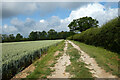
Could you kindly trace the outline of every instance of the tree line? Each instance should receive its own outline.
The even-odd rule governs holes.
[[[34,40],[32,41],[37,40],[50,40],[61,39],[65,39],[70,36],[76,34],[78,32],[82,32],[90,28],[93,28],[98,27],[98,21],[97,20],[92,18],[93,17],[86,17],[88,16],[77,19],[74,19],[68,26],[70,30],[69,32],[65,31],[58,32],[53,29],[51,29],[47,32],[45,31],[39,32],[41,31],[33,31],[29,34],[28,38],[24,38],[19,32],[15,37],[14,34],[8,34],[10,35],[4,34],[1,35],[2,39],[2,42],[10,42],[23,41],[27,41]]]
[[[53,29],[51,29],[47,32],[45,31],[39,32],[41,31],[33,31],[29,34],[28,38],[23,37],[22,34],[18,33],[15,37],[14,34],[8,34],[10,35],[4,34],[2,34],[1,37],[2,38],[2,42],[13,42],[24,41],[28,41],[41,40],[50,40],[61,39],[65,39],[70,36],[76,34],[74,32],[70,31],[69,32],[65,31],[58,32]]]
[[[70,30],[69,32],[65,31],[58,32],[53,29],[51,29],[47,32],[45,31],[39,32],[41,31],[33,31],[29,34],[28,38],[24,38],[19,32],[15,37],[14,34],[8,34],[10,35],[4,34],[0,35],[2,38],[2,42],[10,42],[23,41],[27,41],[34,40],[32,41],[37,40],[50,40],[61,39],[65,39],[70,36],[76,34],[77,32],[81,32],[86,30],[90,28],[93,28],[98,27],[98,21],[97,20],[92,18],[93,17],[86,17],[88,16],[77,19],[74,19],[68,26]]]

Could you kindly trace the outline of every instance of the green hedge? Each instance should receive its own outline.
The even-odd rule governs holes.
[[[120,17],[118,17],[108,22],[101,27],[99,28],[91,28],[87,30],[73,36],[67,38],[69,39],[78,41],[83,42],[87,44],[98,46],[101,46],[105,48],[106,49],[108,49],[115,52],[120,53],[120,22],[119,24],[120,20]]]

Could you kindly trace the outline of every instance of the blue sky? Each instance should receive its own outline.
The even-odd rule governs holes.
[[[12,18],[16,17],[23,21],[25,21],[26,18],[30,18],[35,20],[38,21],[41,19],[47,19],[51,17],[52,16],[58,16],[62,19],[63,19],[67,18],[72,10],[73,9],[60,8],[56,8],[54,11],[44,15],[40,15],[40,11],[37,11],[32,14],[33,15],[25,15],[21,14],[16,16],[14,16],[7,18],[3,19],[3,21],[2,25],[6,24],[11,25],[10,22]]]
[[[98,25],[101,25],[105,23],[105,22],[117,16],[118,3],[116,2],[97,2],[99,3],[93,2],[79,2],[75,3],[73,2],[69,3],[71,2],[54,3],[50,2],[52,3],[24,3],[26,2],[18,3],[11,3],[7,2],[9,3],[3,3],[2,10],[2,25],[0,24],[3,28],[3,33],[10,34],[17,34],[18,32],[26,36],[31,32],[29,31],[36,30],[44,30],[48,31],[50,28],[54,28],[58,31],[62,30],[66,31],[70,30],[67,27],[67,26],[70,22],[73,19],[85,16],[89,16],[98,19],[98,21],[101,23]],[[25,28],[30,30],[27,32],[23,32],[25,31],[20,28]],[[105,21],[100,18],[101,16],[106,20],[106,21]],[[51,26],[51,25],[55,25],[56,26]],[[101,15],[105,15],[104,17]],[[33,26],[29,25],[32,24]],[[105,14],[108,13],[108,15]],[[24,25],[28,24],[27,25],[27,26]],[[44,27],[39,27],[42,26]],[[94,6],[96,7],[93,7]],[[84,11],[85,10],[87,11]],[[98,14],[95,14],[96,13]],[[96,15],[93,15],[94,14]],[[110,18],[107,18],[108,17]],[[29,27],[30,26],[32,27]]]
[[[64,19],[69,16],[70,12],[74,9],[70,9],[58,7],[52,12],[48,13],[44,15],[40,15],[40,11],[37,11],[35,12],[31,15],[27,15],[19,14],[19,15],[6,18],[1,19],[4,21],[2,21],[2,25],[6,24],[11,25],[10,22],[11,19],[15,17],[19,18],[20,20],[25,21],[26,18],[30,18],[35,20],[38,21],[41,19],[46,19],[51,17],[52,16],[58,16],[62,19]],[[105,6],[107,6],[113,8],[118,8],[118,3],[116,2],[98,2],[101,4]]]

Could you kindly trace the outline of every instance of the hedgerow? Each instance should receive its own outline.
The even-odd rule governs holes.
[[[100,46],[104,47],[104,48],[115,52],[120,53],[120,25],[119,20],[120,22],[120,17],[118,17],[116,18],[111,20],[105,24],[98,28],[91,28],[78,34],[73,35],[75,36],[68,37],[68,39],[73,40],[74,40],[86,43],[87,44],[98,46]]]

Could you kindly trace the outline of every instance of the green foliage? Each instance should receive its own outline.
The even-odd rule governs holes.
[[[90,18],[92,17],[86,17],[88,16],[77,19],[74,19],[68,26],[70,29],[70,31],[76,31],[77,30],[81,32],[86,30],[90,28],[93,28],[98,27],[97,23],[98,25],[98,21],[95,19]]]
[[[23,39],[23,37],[19,32],[16,36],[16,41],[19,41]]]
[[[35,61],[33,60],[37,60],[36,59],[41,57],[41,55],[45,54],[49,48],[49,47],[55,45],[53,46],[57,46],[58,43],[62,41],[63,40],[47,40],[45,41],[34,41],[24,42],[8,43],[2,43],[2,48],[3,46],[2,53],[2,77],[6,80],[8,78],[10,78],[14,76],[14,75],[22,70],[33,62]]]
[[[57,33],[54,29],[50,29],[48,32],[48,39],[52,40],[55,39],[56,39],[57,35]]]
[[[70,36],[75,34],[75,33],[71,31],[70,32],[64,31],[60,31],[62,32],[58,32],[57,37],[59,39],[65,39]]]
[[[12,34],[9,35],[10,40],[15,39],[14,35]]]
[[[52,40],[61,39],[65,39],[70,36],[76,34],[74,32],[70,32],[64,31],[58,32],[53,29],[51,29],[47,32],[45,31],[39,32],[41,31],[33,31],[30,33],[28,38],[23,38],[23,37],[19,32],[16,36],[15,38],[13,34],[7,35],[8,34],[3,34],[1,35],[2,39],[2,42],[12,42],[25,41],[29,41],[42,40]]]
[[[32,31],[29,36],[29,39],[32,40],[37,40],[38,39],[37,35],[38,37],[38,32],[34,32]]]
[[[114,51],[118,53],[120,53],[120,48],[119,50],[120,46],[120,28],[119,17],[116,18],[110,21],[105,24],[100,28],[91,28],[87,30],[82,32],[83,33],[77,34],[75,35],[68,38],[68,39],[72,39],[78,41],[83,42],[87,44],[98,46],[101,46],[112,51]]]

